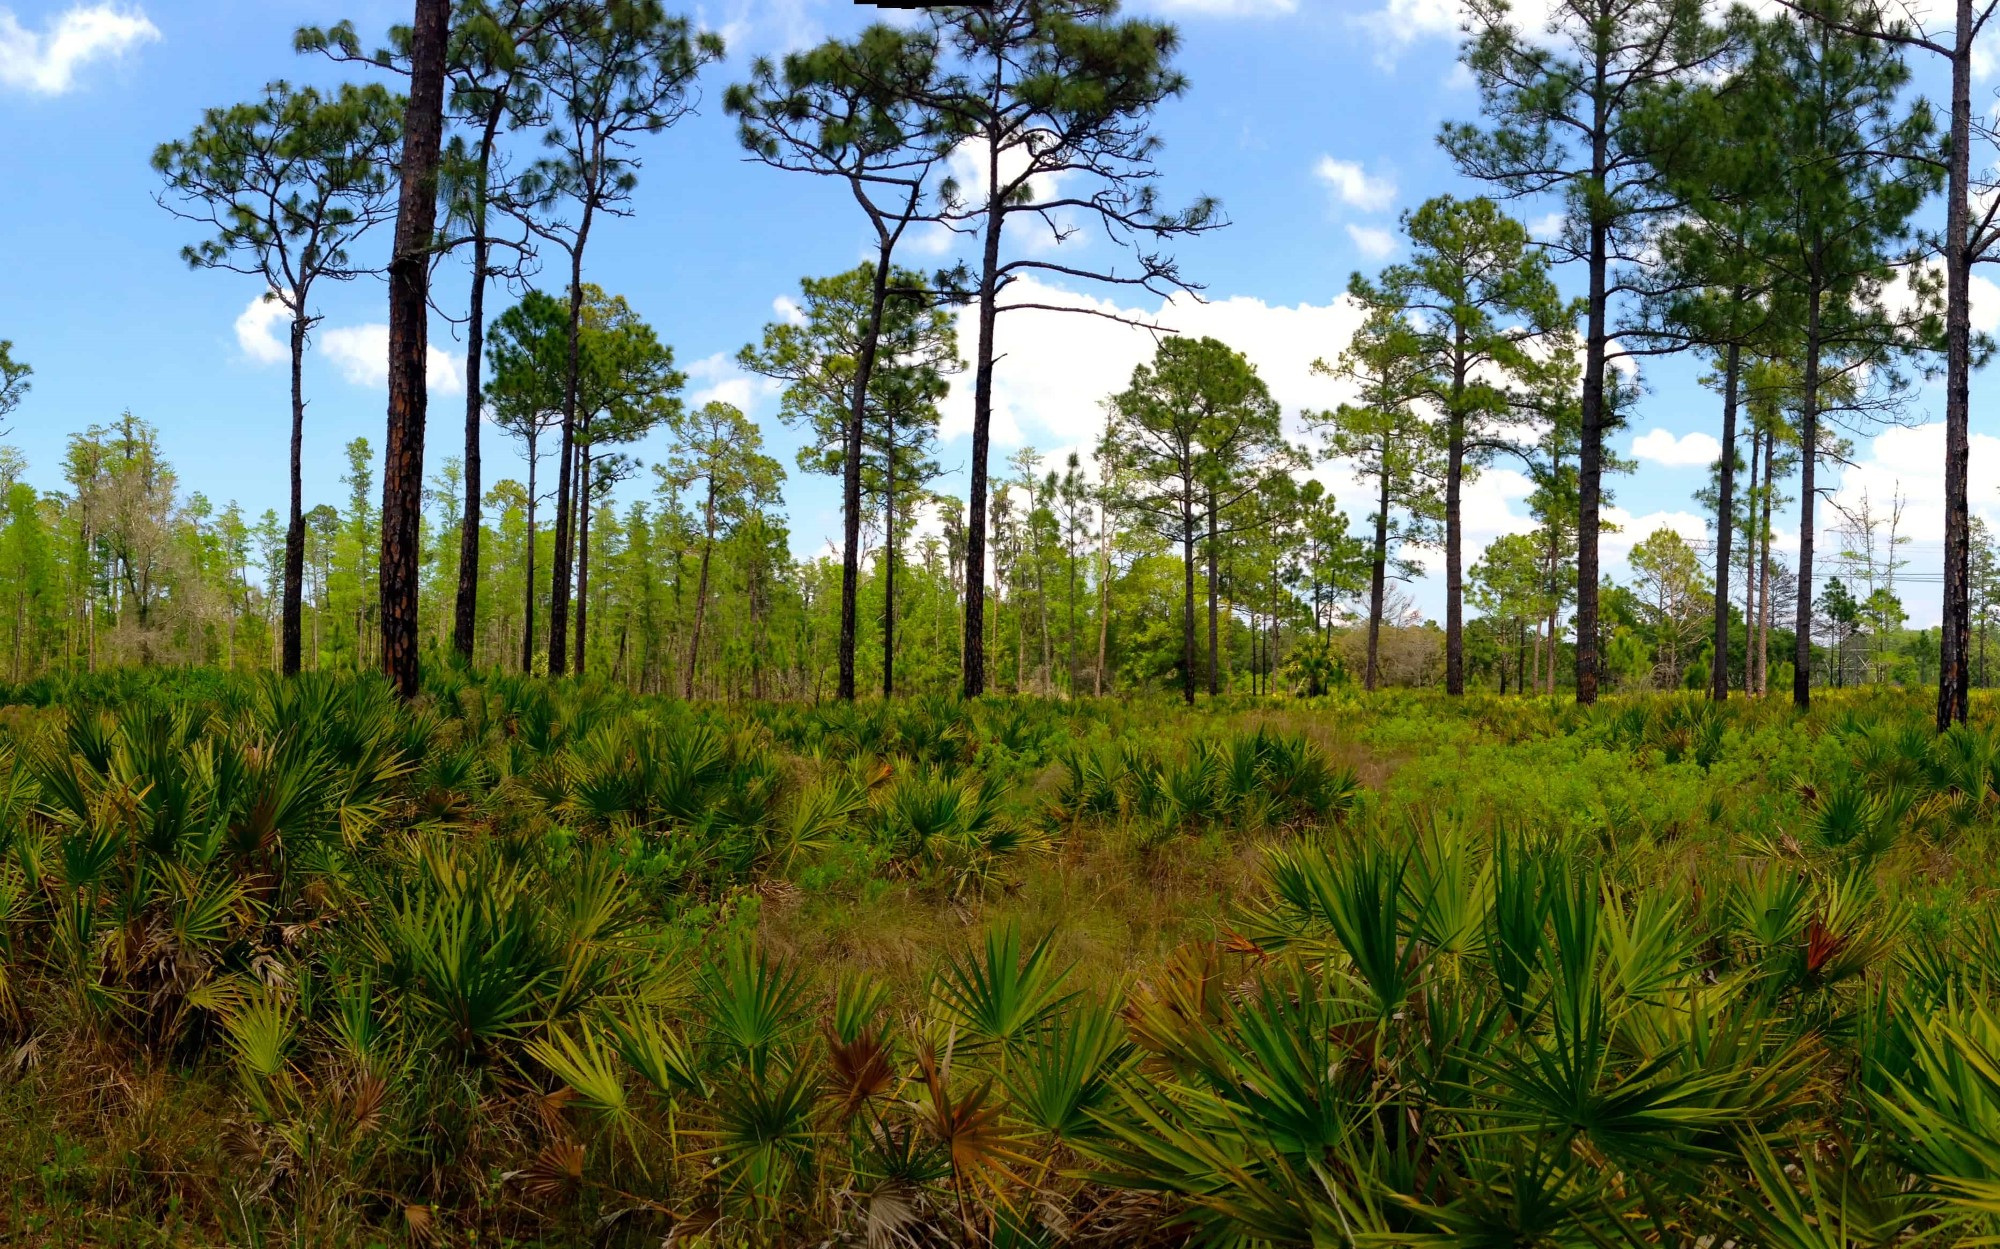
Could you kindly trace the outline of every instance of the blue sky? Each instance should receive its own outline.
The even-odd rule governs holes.
[[[0,333],[37,372],[9,438],[28,455],[30,481],[53,488],[66,435],[129,409],[158,425],[184,487],[256,512],[283,504],[288,377],[255,317],[256,282],[233,274],[189,271],[177,256],[193,230],[155,205],[150,151],[189,130],[204,108],[251,97],[268,79],[337,82],[342,69],[289,52],[294,27],[351,17],[367,37],[409,14],[406,0],[0,0],[0,120],[10,138],[0,216],[8,274],[0,290]],[[1207,303],[1150,301],[1081,286],[1049,296],[1154,314],[1177,331],[1215,334],[1247,352],[1291,412],[1338,402],[1340,387],[1308,374],[1311,359],[1337,355],[1356,319],[1340,295],[1349,273],[1394,258],[1396,214],[1439,192],[1473,193],[1433,142],[1442,121],[1476,117],[1477,97],[1457,64],[1453,0],[1129,0],[1128,9],[1178,22],[1191,91],[1159,113],[1166,202],[1216,194],[1234,224],[1178,248],[1185,275],[1204,285]],[[874,13],[844,0],[708,0],[687,10],[728,38],[730,57],[706,76],[701,114],[646,142],[633,216],[602,225],[587,254],[587,278],[626,296],[674,348],[696,398],[727,397],[757,417],[787,468],[797,439],[777,421],[775,396],[727,362],[773,318],[802,275],[830,273],[858,262],[866,233],[852,205],[830,187],[744,161],[718,101],[750,59],[858,28]],[[1002,320],[994,468],[1023,441],[1053,455],[1089,443],[1101,419],[1099,403],[1151,349],[1147,335],[1089,317],[1017,312]],[[377,279],[324,290],[322,327],[307,367],[307,505],[344,499],[342,445],[357,435],[382,440],[384,287]],[[1626,531],[1606,544],[1617,575],[1625,548],[1661,523],[1700,534],[1694,492],[1713,456],[1717,402],[1694,384],[1691,362],[1648,366],[1649,393],[1617,448],[1641,454],[1639,473],[1614,483]],[[1911,574],[1936,572],[1942,439],[1934,426],[1862,441],[1843,496],[1908,494]],[[1525,482],[1497,468],[1469,490],[1470,557],[1495,533],[1526,526]],[[794,474],[787,487],[798,551],[811,552],[838,530],[831,484]],[[459,446],[462,402],[449,367],[438,371],[428,451],[433,469]],[[963,481],[970,397],[960,392],[948,404],[943,462]],[[1986,470],[1996,443],[1981,435],[1974,442],[1975,505],[2000,523],[2000,495]],[[523,471],[512,446],[495,434],[485,444],[488,481]],[[1936,589],[1911,581],[1906,596],[1916,622],[1936,619]],[[464,270],[443,269],[438,298],[448,308],[464,302]],[[1985,284],[1975,310],[1985,329],[2000,319],[2000,298]],[[1367,506],[1335,465],[1326,470],[1357,519]],[[464,349],[441,320],[432,341],[453,356]],[[1080,262],[1109,252],[1101,239],[1073,242]],[[1430,582],[1416,587],[1418,605],[1435,612],[1440,592]],[[1975,381],[1975,435],[1990,432]],[[1940,406],[1928,389],[1914,401],[1919,415]],[[1550,206],[1525,203],[1516,210],[1536,222]]]

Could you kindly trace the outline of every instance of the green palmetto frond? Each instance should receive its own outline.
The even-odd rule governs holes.
[[[745,1070],[726,1084],[717,1105],[714,1147],[721,1160],[718,1168],[726,1182],[769,1207],[777,1203],[802,1172],[809,1170],[817,1139],[814,1121],[819,1093],[818,1079],[810,1068],[802,1065],[786,1069],[776,1067],[755,1075]]]
[[[780,1051],[800,1034],[806,997],[800,972],[776,961],[763,950],[745,941],[731,945],[720,964],[711,970],[704,983],[705,1020],[711,1038],[761,1076]]]
[[[1758,1244],[1774,1249],[1872,1249],[1897,1243],[1924,1212],[1924,1200],[1909,1192],[1871,1193],[1857,1179],[1869,1160],[1864,1157],[1832,1168],[1817,1160],[1811,1147],[1800,1141],[1791,1151],[1791,1161],[1783,1160],[1763,1137],[1751,1137],[1742,1142],[1742,1160],[1749,1179],[1732,1181],[1734,1199],[1729,1219],[1731,1229],[1754,1228]]]
[[[1934,1014],[1900,1013],[1890,1023],[1904,1045],[1908,1064],[1905,1073],[1883,1073],[1881,1091],[1869,1090],[1869,1099],[1894,1128],[1893,1148],[1967,1217],[1984,1224],[1983,1232],[2000,1231],[2000,1018],[1986,1001],[1952,994]]]
[[[1330,932],[1366,990],[1378,1016],[1385,1019],[1403,1009],[1420,982],[1433,951],[1413,938],[1424,903],[1420,898],[1413,907],[1405,881],[1410,859],[1372,839],[1338,850],[1315,847],[1273,854],[1271,869],[1274,891],[1290,913],[1309,926]]]
[[[931,994],[942,1016],[977,1043],[1005,1047],[1021,1042],[1051,1013],[1071,999],[1060,990],[1071,969],[1055,965],[1052,930],[1024,953],[1018,924],[1010,923],[988,930],[982,954],[948,958],[932,981]]]
[[[403,898],[390,900],[371,916],[366,941],[384,969],[393,988],[406,993],[410,1013],[442,1029],[449,1042],[463,1050],[475,1050],[526,1029],[537,1019],[542,995],[558,981],[560,972],[547,946],[544,919],[518,872],[505,871],[485,856],[466,867],[447,852],[433,861]]]
[[[524,1052],[575,1091],[582,1103],[618,1130],[637,1153],[636,1123],[618,1061],[618,1050],[597,1027],[585,1023],[573,1032],[555,1028],[524,1043]]]
[[[1013,1115],[1057,1143],[1069,1144],[1102,1131],[1100,1113],[1110,1104],[1116,1083],[1133,1063],[1137,1052],[1114,1011],[1104,1002],[1085,1002],[1059,1015],[1022,1047],[1003,1077]]]
[[[700,1098],[709,1097],[712,1089],[702,1070],[695,1049],[657,1013],[638,1003],[630,1003],[609,1017],[607,1027],[621,1057],[652,1086],[664,1095],[688,1094]]]

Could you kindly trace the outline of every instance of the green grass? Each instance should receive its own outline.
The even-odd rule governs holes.
[[[9,1244],[262,1245],[911,1244],[1952,1244],[2000,1234],[2000,916],[1994,904],[1999,739],[1983,702],[1970,729],[1934,739],[1920,692],[1848,691],[1801,717],[1774,703],[1617,699],[1588,712],[1555,700],[1352,694],[1183,708],[1164,702],[693,707],[592,686],[442,675],[408,708],[372,681],[125,672],[15,689],[0,715],[0,1240]]]

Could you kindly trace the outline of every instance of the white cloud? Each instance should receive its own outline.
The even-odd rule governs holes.
[[[944,256],[955,248],[959,235],[948,226],[939,222],[927,222],[906,235],[901,245],[903,249],[931,256]]]
[[[1490,543],[1505,534],[1532,532],[1537,526],[1525,503],[1534,490],[1533,480],[1516,468],[1491,466],[1464,483],[1461,491],[1462,555],[1468,569]],[[1438,579],[1424,589],[1435,591],[1435,609],[1439,619],[1443,613],[1442,582],[1446,559],[1442,546],[1423,548],[1406,548],[1405,553],[1427,573]],[[1356,501],[1368,499],[1368,491],[1360,481],[1351,478],[1333,483],[1335,499],[1345,501],[1351,525],[1358,525],[1370,506]],[[1421,597],[1427,601],[1434,595],[1426,593]]]
[[[1603,516],[1615,529],[1602,535],[1600,542],[1601,555],[1606,564],[1624,565],[1632,548],[1661,529],[1671,530],[1690,543],[1708,542],[1708,517],[1685,511],[1657,511],[1636,515],[1615,506],[1606,506]]]
[[[725,0],[720,5],[695,5],[696,22],[701,29],[718,32],[732,56],[748,53],[775,55],[802,50],[821,41],[825,36],[824,29],[809,10],[812,6],[811,0]]]
[[[324,330],[316,336],[322,354],[331,361],[349,384],[380,389],[387,388],[389,329],[385,324],[372,323]],[[427,385],[432,394],[463,394],[465,384],[461,366],[454,357],[433,346],[427,352]]]
[[[958,144],[946,159],[947,171],[964,203],[977,205],[988,196],[991,168],[988,147],[982,139],[968,139]],[[1069,209],[1051,209],[1047,227],[1025,232],[1016,243],[1031,253],[1048,252],[1060,244],[1072,249],[1089,246],[1091,231],[1072,228],[1079,224],[1079,215]],[[997,172],[1000,183],[1010,185],[1028,170],[1031,157],[1025,147],[1017,144],[1002,149]],[[1027,178],[1026,189],[1030,202],[1047,203],[1059,197],[1066,173],[1036,173]],[[912,236],[920,250],[938,254],[949,251],[954,240],[951,229],[934,224]],[[1060,231],[1072,231],[1066,240],[1057,237]]]
[[[1394,232],[1387,229],[1350,223],[1346,227],[1348,235],[1359,251],[1367,258],[1377,260],[1385,259],[1397,250],[1398,240]]]
[[[725,403],[747,414],[754,414],[762,400],[777,394],[782,388],[778,382],[742,371],[733,356],[725,353],[716,353],[688,364],[686,371],[691,380],[705,384],[690,394],[690,405],[697,408],[712,401]],[[789,301],[781,295],[775,303]]]
[[[989,188],[990,161],[987,146],[980,139],[967,139],[956,146],[947,159],[948,174],[957,182],[960,193],[968,202],[977,203],[984,200]],[[1018,144],[1003,148],[998,161],[998,177],[1003,184],[1011,183],[1028,169],[1030,157],[1026,149]],[[1038,202],[1054,198],[1059,187],[1060,175],[1040,173],[1028,178],[1028,188],[1031,198]]]
[[[1463,0],[1383,0],[1378,7],[1354,15],[1350,20],[1376,41],[1376,61],[1384,70],[1393,70],[1400,55],[1412,45],[1427,40],[1459,40],[1464,34],[1472,14]],[[1546,30],[1551,15],[1564,0],[1518,0],[1506,10],[1510,22],[1531,40],[1546,41]]]
[[[1274,306],[1248,296],[1197,302],[1184,296],[1155,309],[1127,307],[1110,298],[1084,295],[1029,278],[1008,286],[1003,304],[1033,303],[1083,310],[1075,312],[1026,309],[1006,312],[998,321],[993,428],[996,466],[1007,448],[1029,443],[1042,447],[1091,446],[1103,426],[1102,400],[1129,384],[1134,367],[1151,359],[1156,349],[1155,333],[1088,313],[1110,314],[1168,327],[1184,336],[1212,336],[1237,348],[1250,359],[1290,418],[1303,409],[1327,409],[1352,396],[1348,384],[1309,372],[1314,358],[1333,358],[1344,348],[1362,316],[1344,295],[1325,305]],[[972,377],[969,369],[955,376],[943,407],[941,434],[948,440],[968,437],[972,423]],[[969,360],[976,346],[976,320],[970,308],[958,314],[961,351]]]
[[[1387,176],[1371,176],[1359,162],[1344,161],[1323,155],[1315,167],[1315,176],[1327,184],[1340,202],[1365,212],[1378,212],[1388,208],[1394,202],[1396,187],[1394,180]]]
[[[275,364],[288,361],[290,353],[288,343],[277,336],[279,327],[288,325],[290,313],[277,298],[270,296],[255,297],[234,322],[234,329],[239,347],[247,358],[258,364]]]
[[[1297,0],[1151,0],[1144,7],[1157,11],[1173,14],[1194,14],[1214,16],[1247,17],[1279,16],[1292,14],[1298,10]]]
[[[1971,275],[1969,290],[1971,323],[1974,330],[1988,335],[2000,330],[2000,285],[1976,272]],[[1897,315],[1907,315],[1915,311],[1917,301],[1906,269],[1898,269],[1883,289],[1882,302],[1887,309]],[[1932,255],[1919,262],[1927,278],[1936,281],[1939,292],[1943,290],[1944,273],[1941,259]]]
[[[1385,49],[1399,49],[1422,39],[1457,36],[1463,20],[1459,4],[1454,0],[1387,0],[1380,8],[1357,16],[1354,20],[1377,37]]]
[[[796,326],[805,324],[806,318],[802,307],[793,299],[785,295],[779,295],[772,300],[773,312],[784,322]]]
[[[320,352],[349,384],[387,390],[388,326],[377,323],[322,329],[313,336]],[[282,364],[290,359],[288,311],[276,298],[258,297],[235,319],[234,328],[239,348],[250,361],[262,365]],[[461,360],[433,345],[427,351],[427,385],[432,394],[464,394],[465,382]]]
[[[1876,513],[1884,517],[1898,494],[1906,500],[1898,534],[1911,540],[1902,550],[1910,580],[1899,579],[1896,588],[1910,614],[1912,627],[1935,625],[1939,619],[1941,591],[1937,578],[1942,566],[1944,523],[1944,424],[1932,423],[1912,428],[1894,427],[1880,433],[1854,463],[1839,472],[1839,482],[1829,502],[1816,509],[1821,536],[1817,544],[1819,578],[1842,570],[1823,561],[1840,548],[1830,531],[1840,522],[1839,506],[1857,510],[1865,494]],[[2000,437],[1975,432],[1970,438],[1969,509],[1991,527],[2000,530],[2000,458]]]
[[[95,61],[119,59],[143,45],[161,39],[161,33],[139,8],[113,3],[78,4],[47,22],[39,33],[24,28],[11,10],[0,7],[0,87],[49,96],[61,95],[77,85],[77,70]]]
[[[1717,462],[1721,454],[1720,441],[1707,433],[1697,431],[1678,436],[1665,429],[1655,428],[1634,439],[1630,453],[1637,459],[1671,468],[1708,467]]]

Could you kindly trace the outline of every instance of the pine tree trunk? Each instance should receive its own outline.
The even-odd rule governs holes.
[[[1207,493],[1207,518],[1206,552],[1208,649],[1207,664],[1208,693],[1212,699],[1219,695],[1218,574],[1218,540],[1215,490],[1211,486]]]
[[[1450,408],[1446,415],[1448,433],[1445,512],[1446,536],[1446,651],[1445,682],[1447,695],[1458,696],[1464,693],[1462,554],[1462,482],[1466,439],[1463,403],[1468,378],[1462,328],[1454,355]]]
[[[1194,577],[1195,561],[1194,548],[1196,532],[1189,492],[1184,493],[1182,504],[1184,582],[1183,692],[1184,702],[1191,707],[1195,701],[1195,653]]]
[[[1099,625],[1096,669],[1094,677],[1094,695],[1101,698],[1104,694],[1106,665],[1108,660],[1109,602],[1110,590],[1111,540],[1110,509],[1104,506],[1100,513],[1100,531],[1099,592]]]
[[[402,172],[394,247],[389,272],[389,394],[378,580],[380,588],[380,657],[383,669],[404,699],[415,697],[419,688],[419,596],[423,461],[427,401],[428,309],[429,272],[437,209],[450,0],[416,0],[410,47],[410,93],[404,121]]]
[[[528,440],[528,483],[526,509],[525,599],[521,659],[522,672],[529,675],[533,674],[535,600],[536,596],[535,570],[536,564],[536,494],[538,459],[538,436],[531,424]]]
[[[989,196],[981,270],[974,386],[974,410],[966,534],[965,612],[961,660],[963,697],[977,697],[985,690],[984,643],[984,599],[985,545],[988,499],[988,461],[993,398],[994,343],[999,252],[1005,208],[1000,198],[999,144],[989,142]]]
[[[684,700],[693,701],[697,667],[709,582],[710,566],[715,534],[715,482],[711,463],[706,498],[704,540],[699,566],[696,598],[689,645],[688,659],[684,674],[683,694]]]
[[[488,191],[492,156],[512,78],[492,95],[478,151],[473,221],[473,268],[468,308],[466,364],[466,410],[463,461],[465,499],[462,512],[457,595],[454,604],[453,651],[468,666],[474,660],[482,515],[481,446],[484,298],[492,243],[487,233]]]
[[[591,490],[590,486],[591,446],[587,440],[577,447],[578,462],[576,531],[578,536],[576,591],[574,672],[581,677],[586,667],[589,578],[589,535],[591,520]]]
[[[1745,619],[1745,694],[1750,697],[1756,693],[1758,676],[1755,640],[1758,620],[1756,556],[1760,531],[1760,474],[1763,445],[1762,431],[1753,428],[1751,435],[1752,449],[1748,476],[1747,525],[1744,544]]]
[[[1386,590],[1386,553],[1388,537],[1388,513],[1390,502],[1390,478],[1386,459],[1391,452],[1386,434],[1382,450],[1383,462],[1379,475],[1371,570],[1369,612],[1364,687],[1369,692],[1377,691],[1379,678],[1379,644]]]
[[[1727,349],[1725,365],[1723,425],[1718,488],[1716,574],[1714,597],[1714,635],[1711,671],[1711,698],[1720,703],[1728,696],[1729,623],[1730,607],[1728,587],[1734,500],[1733,492],[1740,347],[1732,342]]]
[[[567,358],[562,416],[554,548],[552,569],[549,653],[549,675],[558,677],[566,671],[571,580],[573,564],[571,514],[573,486],[571,467],[575,444],[581,345],[582,261],[594,211],[594,202],[586,197],[578,232],[571,253]]]
[[[1967,719],[1969,705],[1970,559],[1968,492],[1969,461],[1970,267],[1969,241],[1971,114],[1970,92],[1974,33],[1972,0],[1956,0],[1954,55],[1951,59],[1951,109],[1944,261],[1947,279],[1946,322],[1946,365],[1945,558],[1938,700],[1935,721],[1938,732]]]
[[[1801,448],[1801,471],[1798,588],[1796,600],[1793,696],[1794,705],[1802,712],[1810,707],[1812,576],[1814,543],[1815,471],[1819,411],[1821,296],[1816,281],[1809,289],[1800,428]]]
[[[867,400],[872,379],[887,294],[891,248],[886,243],[880,246],[872,280],[870,315],[859,349],[843,440],[843,531],[840,634],[839,638],[837,698],[850,702],[856,697],[856,651],[858,643],[858,593],[861,515],[861,473]],[[889,452],[893,464],[893,440]]]
[[[885,466],[885,524],[882,693],[885,701],[892,699],[894,691],[895,619],[895,589],[896,537],[895,484],[896,447],[893,415],[885,413],[887,428]]]
[[[1607,289],[1609,254],[1609,227],[1598,218],[1601,210],[1593,203],[1588,231],[1585,363],[1581,397],[1581,429],[1579,449],[1579,496],[1576,627],[1576,701],[1583,706],[1596,703],[1600,669],[1598,603],[1601,480],[1605,426],[1605,376],[1607,349]],[[1593,131],[1593,169],[1601,180],[1608,158],[1608,131],[1601,91]],[[1553,655],[1550,686],[1553,693]]]
[[[305,408],[302,385],[302,366],[307,327],[304,294],[295,292],[290,342],[292,419],[290,446],[290,500],[284,556],[281,637],[281,670],[286,677],[296,676],[301,668],[304,556],[304,534],[302,472],[303,425]],[[92,610],[90,646],[94,669],[94,630],[95,614]]]
[[[1769,695],[1769,637],[1773,613],[1772,594],[1772,565],[1770,555],[1773,525],[1771,517],[1775,488],[1774,474],[1776,446],[1775,433],[1767,433],[1766,442],[1763,526],[1759,536],[1759,613],[1760,617],[1758,670],[1759,674],[1759,696]]]

